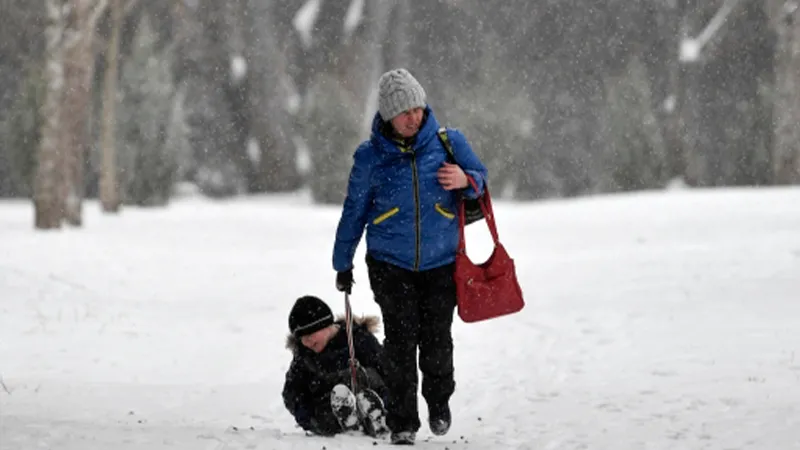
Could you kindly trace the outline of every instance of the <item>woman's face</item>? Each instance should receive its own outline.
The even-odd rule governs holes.
[[[391,120],[391,124],[397,133],[404,138],[409,138],[414,136],[419,131],[423,117],[424,109],[422,108],[413,108],[398,115]]]

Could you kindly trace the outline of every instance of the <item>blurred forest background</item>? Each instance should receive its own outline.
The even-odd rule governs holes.
[[[213,198],[309,189],[318,203],[341,203],[354,149],[366,137],[377,106],[375,84],[383,70],[405,66],[421,81],[440,123],[462,129],[490,169],[492,189],[508,198],[523,200],[662,188],[677,179],[691,186],[800,184],[800,17],[797,0],[139,0],[0,0],[0,197],[32,198],[37,228],[58,228],[64,223],[80,225],[84,198],[99,198],[104,211],[117,213],[122,205],[162,206],[182,187],[190,186]]]

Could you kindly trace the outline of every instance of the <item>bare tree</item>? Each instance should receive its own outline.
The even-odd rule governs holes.
[[[80,226],[82,222],[82,203],[84,191],[84,165],[90,141],[89,127],[94,60],[92,44],[97,21],[105,9],[108,0],[71,0],[69,13],[67,17],[63,43],[64,47],[64,85],[62,117],[62,146],[65,154],[63,191],[62,195],[65,200],[65,219],[70,225]]]
[[[388,16],[381,9],[385,6],[377,2],[363,2],[360,8],[350,9],[359,6],[359,2],[322,2],[318,17],[313,27],[312,44],[308,50],[311,61],[308,90],[309,104],[306,118],[307,126],[305,136],[312,153],[312,165],[309,182],[314,200],[321,203],[340,203],[344,198],[347,184],[348,168],[351,164],[353,152],[360,142],[368,136],[376,102],[372,88],[379,77],[380,59],[379,44],[380,28],[388,25],[382,21]]]
[[[64,29],[64,10],[69,3],[65,0],[47,0],[46,5],[47,10],[45,59],[46,63],[45,71],[46,91],[41,114],[43,118],[38,159],[38,165],[34,183],[35,228],[43,229],[59,228],[62,222],[64,205],[60,187],[62,183],[62,154],[59,148],[61,116],[61,104],[63,89],[63,57],[62,44]]]
[[[243,14],[244,56],[247,63],[246,86],[245,90],[247,99],[246,109],[251,137],[258,145],[258,168],[249,188],[251,192],[295,190],[300,186],[302,181],[297,166],[297,153],[292,140],[292,135],[295,131],[290,117],[285,107],[287,95],[285,86],[289,77],[289,62],[285,53],[281,51],[277,28],[274,23],[272,2],[263,0],[241,0],[239,12]]]
[[[0,74],[0,197],[29,197],[32,191],[33,171],[36,154],[38,148],[39,116],[43,70],[41,63],[44,49],[44,29],[45,9],[41,7],[44,2],[22,2],[15,0],[0,0]]]
[[[72,225],[81,226],[81,209],[83,193],[83,165],[89,140],[88,123],[93,70],[92,40],[96,23],[106,6],[106,0],[48,0],[46,4],[48,21],[47,30],[46,70],[47,90],[42,110],[44,121],[40,146],[34,196],[35,214],[35,227],[44,229],[59,228],[63,219]]]
[[[769,181],[769,134],[770,108],[765,107],[767,101],[762,93],[771,78],[773,49],[767,33],[768,23],[762,6],[757,2],[737,2],[732,0],[709,2],[698,0],[690,0],[691,6],[685,10],[688,32],[681,44],[682,78],[681,120],[685,162],[685,176],[688,183],[694,186],[718,186],[764,184]]]
[[[687,11],[689,7],[687,0],[676,0],[672,9],[665,12],[666,17],[665,35],[663,39],[667,50],[664,55],[669,62],[667,69],[666,96],[664,97],[663,112],[663,120],[664,136],[667,153],[667,172],[670,177],[683,177],[686,169],[685,147],[683,113],[685,107],[686,85],[686,66],[681,62],[680,49],[681,43],[688,39],[689,30],[688,15]]]
[[[119,38],[123,20],[121,0],[111,0],[111,29],[105,56],[106,66],[104,77],[104,88],[102,100],[103,115],[102,120],[101,166],[99,184],[99,194],[103,212],[118,212],[121,201],[119,193],[119,187],[117,177],[116,150],[115,146],[116,102],[119,59]]]
[[[772,0],[770,7],[773,25],[777,32],[778,38],[776,53],[775,69],[774,124],[773,170],[775,182],[779,184],[800,184],[800,122],[800,5],[797,0]]]

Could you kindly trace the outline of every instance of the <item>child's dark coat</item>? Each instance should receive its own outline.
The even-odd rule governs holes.
[[[286,407],[301,427],[308,431],[325,435],[334,434],[342,430],[332,413],[330,402],[330,393],[336,384],[343,383],[350,386],[350,378],[349,352],[344,318],[339,318],[336,322],[340,327],[340,331],[330,340],[324,350],[318,354],[303,346],[298,338],[292,335],[288,335],[286,347],[293,352],[293,359],[287,372],[282,396]],[[386,395],[383,347],[375,336],[380,320],[373,316],[354,318],[353,339],[356,359],[362,368],[366,369],[369,387],[385,399]]]

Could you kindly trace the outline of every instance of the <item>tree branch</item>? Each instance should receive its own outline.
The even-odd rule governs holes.
[[[108,0],[97,0],[94,7],[89,16],[88,27],[93,30],[101,16],[105,11],[108,4]]]
[[[703,49],[713,38],[722,26],[730,14],[739,2],[739,0],[725,0],[723,4],[706,26],[704,30],[694,39],[688,38],[684,40],[681,45],[681,59],[685,61],[696,60],[700,55]]]
[[[123,11],[123,17],[128,15],[137,5],[139,2],[139,0],[129,0],[125,3]]]
[[[697,39],[699,42],[701,48],[711,40],[722,26],[727,18],[740,0],[726,0],[723,4],[712,19],[711,19],[706,27]]]

